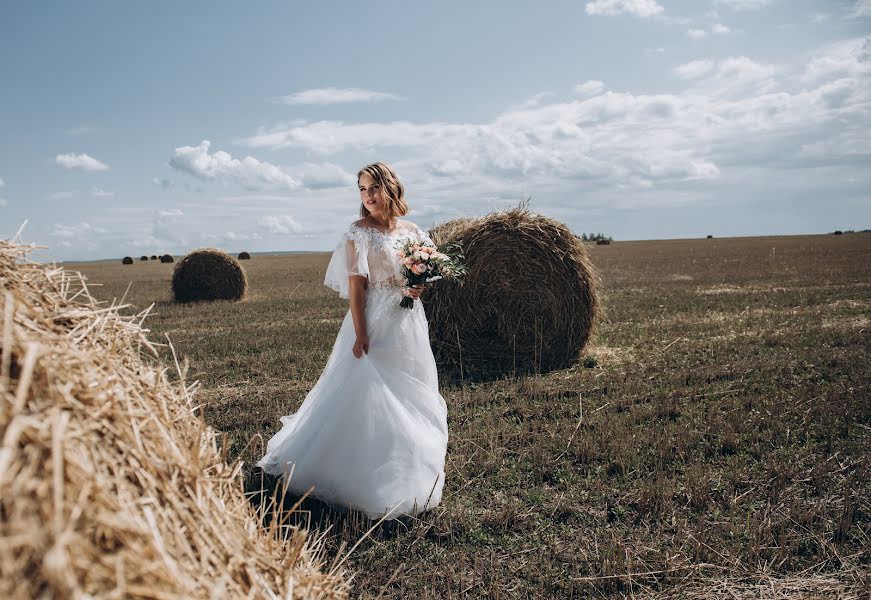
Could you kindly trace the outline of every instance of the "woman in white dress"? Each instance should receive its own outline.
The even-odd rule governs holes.
[[[341,509],[360,510],[372,519],[418,514],[437,506],[441,500],[448,435],[446,402],[438,390],[438,375],[430,344],[426,315],[419,299],[423,287],[406,288],[395,244],[405,237],[432,242],[428,235],[413,223],[397,218],[408,213],[403,187],[390,166],[376,162],[361,169],[357,176],[361,202],[361,219],[353,223],[343,235],[330,260],[323,283],[351,301],[324,370],[296,413],[281,418],[282,428],[268,441],[266,455],[256,464],[271,475],[280,476],[288,490],[300,495],[307,493]],[[414,298],[413,309],[399,307],[404,294]]]

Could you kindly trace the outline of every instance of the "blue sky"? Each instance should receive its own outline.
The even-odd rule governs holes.
[[[478,215],[531,198],[531,209],[566,222],[576,233],[598,231],[623,239],[812,233],[871,226],[871,0],[614,0],[530,2],[206,2],[34,2],[3,0],[0,15],[0,237],[10,237],[27,221],[20,239],[48,247],[41,256],[62,261],[170,252],[176,255],[204,245],[232,251],[329,250],[358,211],[355,174],[365,164],[379,160],[393,165],[406,187],[411,219],[425,228],[457,216]]]

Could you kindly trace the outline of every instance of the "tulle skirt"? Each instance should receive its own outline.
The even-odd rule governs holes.
[[[280,476],[288,491],[301,495],[314,486],[311,495],[340,508],[352,508],[363,512],[373,519],[419,513],[437,506],[441,500],[448,435],[446,402],[439,392],[436,366],[430,345],[426,316],[420,301],[416,300],[412,309],[400,308],[401,288],[373,288],[367,290],[365,310],[370,351],[358,359],[351,353],[356,338],[350,309],[345,316],[324,370],[296,413],[281,417],[282,428],[268,441],[266,454],[257,464],[270,475]]]

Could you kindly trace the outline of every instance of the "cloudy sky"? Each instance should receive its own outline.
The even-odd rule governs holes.
[[[562,220],[576,232],[601,232],[623,239],[811,233],[871,226],[871,0],[642,0],[373,2],[151,2],[2,0],[0,20],[0,237],[12,237],[26,221],[21,240],[47,246],[46,256],[60,260],[93,259],[183,251],[206,245],[237,251],[329,250],[358,211],[355,172],[370,161],[390,162],[406,186],[412,220],[425,227],[461,215],[478,215],[531,198],[531,209]]]

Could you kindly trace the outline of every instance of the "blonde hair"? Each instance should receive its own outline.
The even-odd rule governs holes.
[[[378,162],[367,165],[360,170],[357,175],[358,187],[362,174],[368,174],[379,187],[386,204],[388,218],[391,219],[395,216],[405,216],[408,212],[409,208],[404,196],[404,187],[391,167],[384,163]],[[360,213],[362,218],[368,217],[370,213],[362,202]]]

